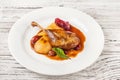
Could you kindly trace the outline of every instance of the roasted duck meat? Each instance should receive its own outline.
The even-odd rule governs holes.
[[[47,34],[45,35],[46,34],[42,31],[37,35],[42,36],[47,36],[51,39],[49,41],[52,47],[58,47],[64,49],[70,49],[74,48],[80,43],[80,39],[76,36],[76,34],[72,32],[59,29],[48,29],[46,30]]]

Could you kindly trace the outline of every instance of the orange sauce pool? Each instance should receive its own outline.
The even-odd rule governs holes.
[[[66,55],[71,58],[73,58],[77,56],[84,48],[84,43],[86,39],[84,34],[78,29],[75,27],[71,25],[70,31],[76,33],[77,37],[79,37],[80,41],[79,46],[80,44],[80,48],[77,50],[72,49],[67,51],[66,50]],[[66,60],[64,59],[63,59],[56,55],[57,56],[49,56],[46,54],[41,54],[44,55],[49,58],[55,60]],[[58,25],[57,27],[54,23],[49,26],[50,27],[54,28],[54,27],[59,29]],[[31,44],[32,49],[35,51],[34,48],[34,44],[35,43]],[[36,41],[40,38],[39,37],[35,39],[37,40]],[[36,34],[38,35],[40,32],[40,31]],[[40,54],[39,52],[38,54]],[[37,52],[36,51],[36,53],[37,53]]]
[[[78,29],[74,27],[71,25],[71,27],[70,31],[76,33],[77,37],[81,38],[80,39],[80,49],[78,50],[74,50],[72,49],[66,52],[68,53],[66,55],[71,58],[76,57],[84,48],[84,43],[86,39],[84,34]],[[45,55],[49,58],[55,60],[65,60],[63,59],[58,56],[51,56]]]

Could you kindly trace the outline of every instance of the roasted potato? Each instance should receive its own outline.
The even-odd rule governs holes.
[[[35,43],[34,47],[35,51],[42,54],[47,54],[51,49],[52,48],[50,42],[49,44],[49,40],[47,36],[43,36]]]

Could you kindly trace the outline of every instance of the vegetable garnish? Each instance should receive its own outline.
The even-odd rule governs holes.
[[[52,50],[56,52],[56,53],[60,58],[69,59],[71,59],[69,57],[65,55],[64,51],[60,48],[52,48]]]

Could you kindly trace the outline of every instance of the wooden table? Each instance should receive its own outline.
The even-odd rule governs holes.
[[[0,0],[0,80],[120,80],[120,0]],[[96,62],[89,67],[83,70],[73,74],[61,76],[49,76],[38,74],[26,69],[26,68],[20,65],[13,57],[10,53],[8,49],[8,47],[7,40],[9,31],[12,26],[16,21],[17,20],[25,14],[36,9],[39,9],[43,7],[49,7],[47,6],[52,6],[67,7],[74,8],[89,14],[90,15],[100,24],[103,30],[105,38],[105,44],[104,49],[101,55]]]

